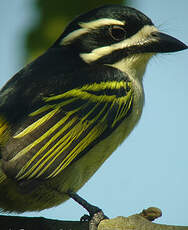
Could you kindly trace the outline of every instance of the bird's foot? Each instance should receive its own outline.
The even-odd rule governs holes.
[[[109,218],[105,216],[102,210],[98,211],[100,212],[95,213],[89,222],[89,230],[97,230],[99,224],[102,220],[107,219]]]
[[[69,191],[68,193],[69,197],[71,197],[73,199],[89,212],[90,215],[85,215],[79,219],[83,222],[84,221],[88,221],[89,223],[89,230],[97,230],[97,228],[100,222],[104,219],[108,219],[108,217],[104,215],[103,211],[99,208],[93,205],[92,205],[85,200],[77,194],[75,192]]]

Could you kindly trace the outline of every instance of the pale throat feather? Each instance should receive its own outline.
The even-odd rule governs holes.
[[[141,82],[143,78],[144,72],[145,74],[146,67],[149,61],[154,54],[154,53],[143,53],[139,54],[135,54],[125,58],[113,64],[108,65],[111,66],[120,70],[128,75],[131,79],[132,80],[137,80]]]

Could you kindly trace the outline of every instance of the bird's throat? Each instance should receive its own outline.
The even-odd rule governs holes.
[[[143,54],[135,54],[125,58],[111,65],[109,65],[120,70],[125,73],[131,78],[135,80],[137,80],[142,81],[144,73],[145,73],[146,67],[150,58],[155,54],[151,53],[147,53]]]

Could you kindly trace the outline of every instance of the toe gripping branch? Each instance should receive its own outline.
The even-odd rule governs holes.
[[[96,206],[92,205],[86,201],[86,200],[81,197],[76,193],[71,191],[68,191],[68,193],[69,197],[70,197],[78,203],[84,208],[87,210],[91,217],[95,216],[93,215],[95,214],[102,211],[101,209]]]
[[[70,191],[69,190],[67,194],[69,195],[70,199],[71,198],[81,205],[81,206],[87,210],[90,215],[90,217],[89,217],[86,215],[85,215],[81,218],[81,222],[82,221],[88,220],[89,222],[90,227],[88,228],[91,230],[95,230],[99,224],[103,219],[110,219],[106,216],[105,216],[102,210],[96,206],[92,205],[85,200],[77,194],[74,192]]]

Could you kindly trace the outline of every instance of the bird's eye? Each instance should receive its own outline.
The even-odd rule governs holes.
[[[111,26],[109,29],[109,33],[112,38],[117,41],[119,41],[125,38],[127,33],[125,29],[123,27],[115,25]]]

